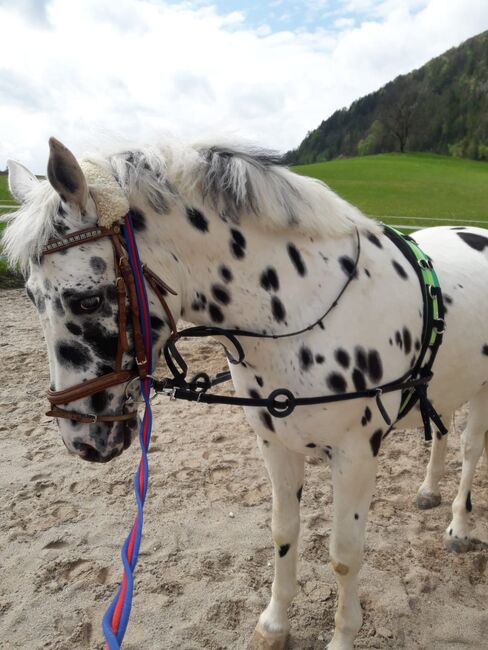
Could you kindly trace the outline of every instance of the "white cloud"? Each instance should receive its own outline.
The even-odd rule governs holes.
[[[0,0],[0,22],[2,29],[0,64],[0,169],[8,157],[15,157],[39,172],[44,171],[48,137],[55,134],[79,155],[115,135],[134,141],[150,140],[163,130],[191,138],[210,132],[241,136],[283,151],[297,145],[306,133],[334,111],[398,75],[419,66],[433,56],[488,27],[488,3],[484,0],[383,0],[344,0],[340,6],[344,13],[333,12],[330,31],[318,29],[272,32],[268,26],[254,30],[246,25],[244,13],[235,11],[220,15],[215,7],[203,3],[166,4],[161,0],[64,0],[9,2]],[[369,19],[350,24],[351,11],[366,11]],[[325,12],[330,3],[323,2]]]

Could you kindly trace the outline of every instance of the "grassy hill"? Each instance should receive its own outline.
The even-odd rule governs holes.
[[[7,268],[6,260],[2,256],[0,246],[0,289],[18,286],[22,284],[21,279],[18,275]],[[0,175],[0,206],[2,205],[15,206],[16,204],[8,190],[8,183],[6,175]],[[0,207],[0,216],[5,213],[11,211],[11,207],[4,208]],[[0,237],[6,223],[0,222]]]
[[[10,194],[8,188],[8,177],[5,175],[0,175],[0,205],[7,204],[11,205],[15,205],[15,202],[13,198]]]
[[[453,219],[457,222],[468,220],[488,222],[488,163],[480,162],[430,154],[381,154],[374,156],[359,157],[292,167],[295,172],[321,179],[341,196],[370,216],[376,216],[388,223],[423,226],[428,225],[439,225]],[[411,217],[422,217],[421,223]],[[440,223],[431,219],[441,219]]]
[[[376,91],[357,100],[349,107],[337,111],[308,134],[297,149],[287,154],[287,163],[304,164],[329,160],[342,156],[364,155],[398,151],[424,151],[474,159],[488,159],[488,32],[484,32],[433,59],[420,68],[395,79]]]

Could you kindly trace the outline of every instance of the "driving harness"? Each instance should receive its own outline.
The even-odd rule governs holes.
[[[151,378],[155,392],[168,395],[173,399],[266,408],[272,416],[280,418],[289,416],[297,406],[308,406],[364,398],[375,398],[377,406],[387,425],[393,427],[393,422],[382,403],[382,394],[402,390],[400,411],[394,421],[404,417],[418,400],[423,421],[426,441],[432,438],[431,420],[443,436],[448,431],[427,396],[427,386],[433,375],[432,367],[444,333],[444,309],[441,289],[431,260],[418,246],[413,239],[384,224],[384,233],[400,250],[412,265],[419,279],[423,300],[423,330],[421,347],[415,365],[398,379],[376,387],[348,393],[311,397],[295,397],[290,390],[283,388],[274,389],[267,398],[252,398],[213,394],[208,392],[211,387],[231,379],[230,371],[221,372],[211,379],[205,372],[198,372],[188,383],[186,379],[188,367],[175,345],[179,338],[217,336],[225,337],[238,353],[234,357],[226,347],[227,358],[232,365],[244,362],[245,354],[237,337],[271,338],[276,339],[296,336],[319,326],[323,327],[322,322],[338,304],[341,297],[356,275],[361,247],[359,232],[356,227],[357,253],[353,267],[346,282],[331,305],[315,322],[299,330],[282,334],[265,334],[241,329],[227,329],[211,326],[194,326],[178,332],[175,320],[164,298],[168,294],[177,295],[173,289],[144,264],[143,269],[144,277],[161,303],[167,317],[171,333],[164,347],[165,360],[173,376],[159,380]],[[116,277],[115,281],[118,305],[118,339],[114,370],[101,376],[59,391],[49,390],[47,396],[52,408],[45,414],[57,418],[63,418],[85,423],[123,421],[135,418],[136,412],[113,415],[83,414],[63,409],[59,407],[117,385],[129,382],[136,377],[143,379],[148,378],[148,362],[144,351],[134,277],[128,260],[120,225],[116,223],[109,228],[100,226],[76,231],[65,237],[50,240],[42,251],[42,255],[52,254],[106,237],[110,239],[113,248]],[[123,354],[128,351],[126,300],[131,319],[134,348],[134,363],[131,369],[122,368]]]

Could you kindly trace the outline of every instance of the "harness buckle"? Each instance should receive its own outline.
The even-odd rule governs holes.
[[[89,417],[93,418],[91,424],[97,423],[98,421],[98,416],[94,414],[90,414]]]
[[[444,334],[445,330],[445,321],[443,318],[439,318],[434,321],[434,323],[436,332],[440,335]]]
[[[144,358],[142,360],[138,360],[136,357],[136,364],[139,366],[143,366],[147,364],[147,358],[145,355]]]
[[[433,267],[432,260],[430,259],[426,259],[420,258],[422,259],[418,259],[418,265],[423,269],[432,269]]]

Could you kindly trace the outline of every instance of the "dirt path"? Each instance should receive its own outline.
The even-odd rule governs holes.
[[[90,465],[68,455],[52,422],[43,415],[48,377],[47,362],[36,314],[20,290],[0,291],[0,361],[2,372],[0,438],[2,443],[0,462],[0,649],[64,650],[101,648],[100,620],[120,577],[119,548],[133,518],[135,506],[131,482],[139,458],[136,444],[110,465]],[[155,407],[155,426],[150,452],[151,474],[145,512],[145,526],[132,615],[123,650],[244,650],[260,612],[267,602],[272,576],[273,555],[270,531],[270,487],[251,432],[239,408],[173,403],[161,398]],[[430,452],[417,431],[394,433],[383,449],[378,483],[367,528],[366,561],[360,579],[360,594],[366,618],[356,648],[455,650],[480,650],[488,648],[488,552],[475,552],[462,556],[449,555],[443,548],[443,532],[450,519],[450,503],[455,494],[460,468],[458,434],[451,436],[442,506],[431,512],[419,512],[413,504]],[[324,650],[331,633],[337,589],[328,562],[328,542],[331,514],[330,469],[324,464],[308,464],[303,497],[300,590],[291,610],[292,632],[290,650]],[[488,539],[488,482],[484,465],[477,470],[472,494],[478,536]],[[224,366],[219,346],[188,343],[188,358],[215,372]],[[465,412],[457,415],[458,432],[463,425]]]

